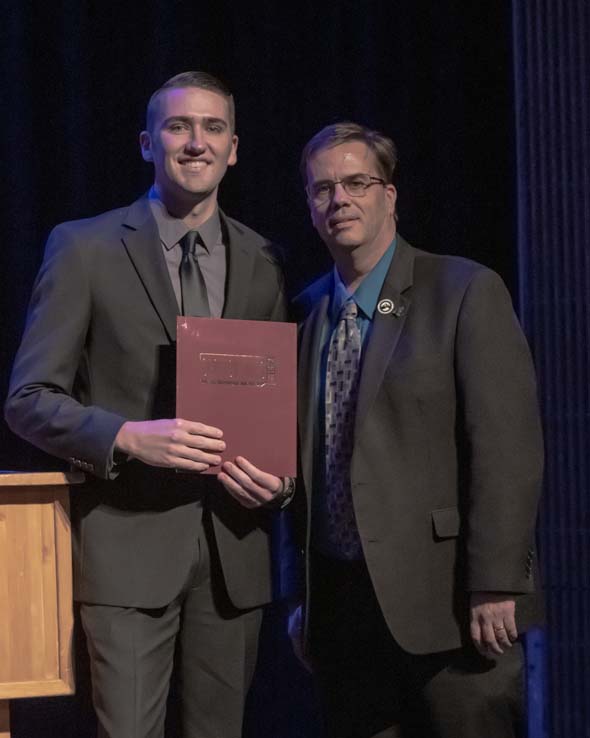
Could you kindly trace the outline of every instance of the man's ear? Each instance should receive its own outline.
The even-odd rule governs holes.
[[[153,162],[153,155],[151,145],[152,144],[151,139],[149,132],[144,130],[140,133],[139,137],[139,141],[141,150],[142,158],[147,162]]]
[[[390,205],[390,212],[392,217],[395,218],[396,214],[397,191],[393,184],[386,184],[385,187],[386,196]]]
[[[307,202],[309,210],[310,216],[310,217],[313,227],[317,229],[316,221],[315,216],[315,210],[313,206],[313,203],[307,197]]]
[[[238,144],[239,140],[237,135],[235,133],[232,137],[232,142],[230,154],[228,158],[228,166],[234,166],[237,162],[237,154]]]

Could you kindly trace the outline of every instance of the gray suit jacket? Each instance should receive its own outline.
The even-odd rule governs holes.
[[[413,248],[398,236],[398,245],[379,298],[393,300],[394,312],[376,315],[364,354],[354,433],[354,449],[351,467],[353,502],[367,564],[383,614],[394,637],[408,652],[429,653],[458,647],[466,638],[469,591],[494,591],[517,593],[517,620],[522,630],[538,617],[535,590],[534,535],[537,501],[541,486],[543,449],[533,368],[528,348],[512,309],[509,294],[499,277],[487,268],[462,258],[433,255]],[[307,289],[297,301],[306,316],[300,332],[299,424],[302,473],[306,494],[297,499],[300,527],[309,542],[308,512],[313,491],[313,434],[320,336],[332,289],[331,273]],[[309,574],[313,594],[313,570]]]
[[[125,421],[175,416],[175,345],[177,304],[169,278],[155,222],[145,197],[130,206],[85,220],[61,224],[51,233],[32,297],[24,336],[15,363],[5,412],[10,427],[28,441],[90,473],[86,484],[72,493],[76,598],[83,601],[125,606],[162,607],[178,595],[189,574],[201,512],[199,498],[208,495],[220,558],[230,596],[237,607],[254,606],[270,599],[269,515],[250,511],[235,503],[214,479],[148,467],[136,461],[113,465],[112,448],[116,434]],[[228,252],[228,273],[223,317],[262,320],[285,320],[286,314],[282,275],[269,243],[250,229],[222,215]]]

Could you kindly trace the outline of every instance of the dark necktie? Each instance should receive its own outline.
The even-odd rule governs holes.
[[[209,317],[210,311],[204,278],[200,269],[196,253],[196,246],[199,241],[199,233],[195,230],[191,230],[180,239],[179,243],[182,248],[183,253],[179,271],[182,301],[182,314],[190,316]]]
[[[361,334],[357,322],[357,304],[349,299],[341,308],[338,324],[331,337],[327,362],[325,396],[325,439],[327,532],[331,549],[338,552],[340,557],[346,559],[358,559],[362,557],[362,549],[355,518],[351,492],[350,465],[354,441],[353,434],[358,388],[361,347]]]

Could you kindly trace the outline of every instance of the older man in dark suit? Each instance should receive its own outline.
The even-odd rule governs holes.
[[[215,478],[198,474],[220,461],[224,430],[174,416],[175,320],[178,314],[263,320],[285,320],[282,274],[267,240],[222,213],[216,204],[219,183],[238,155],[233,96],[222,83],[204,72],[187,72],[173,78],[152,95],[140,141],[143,158],[154,165],[156,181],[148,194],[132,205],[85,220],[61,224],[52,232],[34,289],[25,333],[14,367],[5,415],[11,427],[30,442],[90,473],[87,483],[72,496],[75,590],[90,652],[93,695],[101,736],[159,738],[163,735],[166,703],[175,647],[180,658],[183,736],[239,738],[243,705],[254,667],[262,604],[270,599],[269,509],[286,496],[282,481],[255,468],[240,457]]]
[[[291,622],[294,641],[304,620],[307,651],[323,697],[329,735],[338,738],[381,736],[464,738],[496,738],[518,735],[522,721],[522,649],[517,637],[537,618],[534,530],[543,454],[533,369],[527,345],[516,320],[506,288],[494,272],[466,259],[430,254],[411,247],[396,231],[396,190],[391,181],[397,156],[391,139],[354,123],[341,123],[324,128],[304,147],[302,168],[312,221],[335,261],[334,270],[307,289],[297,301],[305,317],[300,334],[300,434],[304,495],[296,497],[307,557],[307,608],[295,612]]]

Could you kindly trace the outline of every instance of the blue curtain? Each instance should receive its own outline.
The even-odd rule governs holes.
[[[585,0],[515,0],[513,7],[518,183],[518,250],[520,314],[535,355],[543,411],[547,453],[545,493],[540,515],[539,546],[547,596],[548,625],[544,636],[536,635],[533,652],[539,673],[547,660],[547,712],[545,721],[537,722],[534,737],[585,738],[590,735],[590,422],[590,266],[590,4]]]

